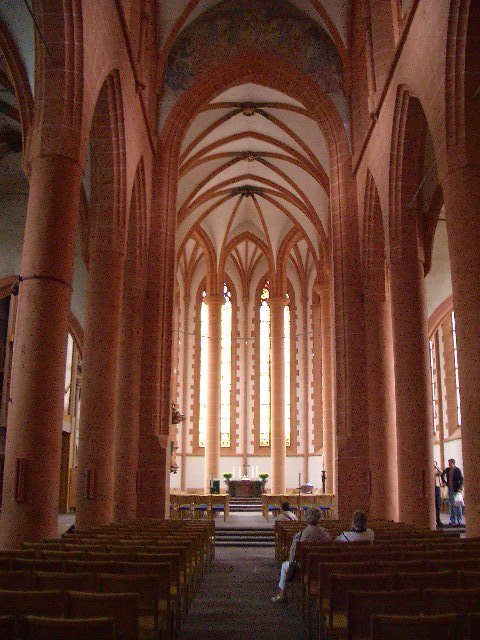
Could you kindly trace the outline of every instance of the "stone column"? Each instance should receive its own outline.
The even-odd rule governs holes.
[[[189,411],[188,393],[192,381],[191,377],[190,356],[189,352],[190,344],[190,328],[189,324],[190,312],[190,296],[185,293],[184,300],[184,315],[183,350],[182,373],[182,410],[186,415],[190,422]],[[181,425],[181,431],[182,435],[181,440],[181,490],[186,491],[186,472],[187,450],[187,420],[184,420]]]
[[[428,354],[427,326],[424,273],[423,263],[419,256],[418,240],[414,219],[404,222],[402,247],[393,247],[391,251],[391,281],[392,313],[394,342],[398,472],[399,520],[421,527],[434,527],[434,502],[432,433],[433,429],[430,369]]]
[[[309,410],[311,406],[311,398],[312,390],[309,384],[308,365],[308,344],[310,332],[308,330],[308,312],[309,308],[307,296],[303,296],[301,301],[303,314],[302,320],[303,326],[302,336],[299,336],[301,343],[302,362],[303,382],[303,393],[300,397],[300,406],[302,410],[301,415],[301,420],[303,424],[302,437],[304,444],[303,462],[302,467],[303,472],[302,475],[303,483],[309,483],[309,454],[308,450],[309,432]]]
[[[326,472],[326,493],[331,494],[335,493],[336,482],[335,477],[336,472],[335,457],[335,438],[333,420],[333,376],[332,353],[331,309],[329,288],[326,284],[319,287],[322,340],[321,338],[322,352],[322,398],[323,420],[323,452],[324,468]]]
[[[30,187],[20,271],[21,277],[14,345],[9,409],[8,413],[2,510],[0,524],[0,548],[18,548],[24,540],[37,541],[57,535],[62,425],[67,340],[76,229],[82,173],[77,163],[63,156],[45,156],[34,159],[31,166]]]
[[[465,478],[465,496],[467,533],[468,537],[480,535],[480,466],[478,462],[480,457],[480,403],[479,399],[480,377],[480,359],[478,355],[478,342],[480,334],[480,279],[479,266],[480,244],[480,166],[461,167],[449,173],[444,179],[442,184],[444,193],[453,294],[457,340],[459,372],[463,463],[463,470]]]
[[[208,306],[208,398],[206,417],[205,458],[205,465],[204,488],[208,493],[210,486],[210,479],[219,478],[220,448],[220,382],[221,360],[221,311],[224,301],[224,295],[207,295],[204,300]]]
[[[125,247],[124,230],[108,226],[100,226],[95,229],[89,257],[89,268],[86,303],[84,345],[84,373],[79,435],[76,527],[82,529],[111,522],[113,517],[113,487],[116,409],[117,377]]]
[[[283,296],[274,296],[269,299],[271,336],[271,465],[272,477],[271,490],[272,494],[281,494],[285,492],[285,474],[286,452],[285,429],[285,372],[284,349],[284,310],[287,299]]]
[[[134,519],[137,513],[136,484],[138,465],[141,361],[143,328],[142,317],[144,289],[142,276],[137,271],[138,267],[136,259],[131,259],[126,263],[120,334],[117,397],[117,425],[115,435],[114,491],[114,520]]]
[[[398,494],[396,429],[395,424],[395,393],[393,363],[393,344],[390,301],[386,296],[383,274],[384,265],[380,264],[381,278],[376,278],[376,282],[368,281],[366,286],[365,303],[367,358],[367,380],[369,427],[369,475],[371,515],[376,518],[398,520]]]

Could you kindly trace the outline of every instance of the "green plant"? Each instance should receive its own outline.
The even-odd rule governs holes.
[[[230,472],[225,472],[222,474],[225,481],[227,484],[232,477],[234,475]]]
[[[258,476],[262,481],[264,483],[265,483],[270,474],[267,473],[259,473]]]

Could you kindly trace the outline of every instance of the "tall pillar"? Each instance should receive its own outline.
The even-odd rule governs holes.
[[[304,483],[309,483],[309,411],[311,404],[311,389],[308,383],[309,379],[308,372],[309,368],[308,364],[308,342],[310,333],[308,330],[308,311],[309,307],[307,297],[303,296],[301,301],[303,313],[302,321],[303,323],[303,330],[300,336],[301,344],[303,380],[302,389],[303,387],[303,397],[300,398],[300,408],[303,412],[300,418],[303,425],[303,430],[302,437],[304,444],[303,462],[302,469],[303,470],[302,477]]]
[[[62,426],[67,339],[76,228],[82,172],[77,163],[63,156],[43,156],[32,160],[29,197],[20,270],[21,277],[14,347],[9,409],[8,413],[2,510],[0,524],[0,548],[18,548],[23,540],[37,541],[57,535]]]
[[[392,248],[391,263],[391,286],[394,345],[394,358],[396,410],[399,510],[399,519],[417,526],[434,527],[434,503],[432,434],[433,428],[431,387],[429,366],[424,273],[423,264],[419,257],[418,241],[414,218],[404,223],[404,246]]]
[[[140,383],[142,340],[143,278],[136,271],[138,267],[136,259],[130,259],[126,265],[120,334],[117,397],[117,425],[115,435],[114,490],[114,517],[116,521],[135,518],[137,511],[136,481],[138,465],[140,396]]]
[[[89,257],[89,268],[86,303],[84,345],[84,376],[82,388],[82,404],[79,433],[76,528],[83,529],[110,522],[113,517],[113,487],[116,409],[117,376],[125,246],[123,230],[114,227],[100,226],[96,230]]]
[[[190,334],[189,320],[190,316],[190,296],[185,293],[184,300],[184,313],[183,350],[182,373],[182,403],[181,405],[182,411],[189,415],[188,391],[191,383],[190,374],[191,370],[190,363],[190,356],[189,352],[190,342],[189,338]],[[187,450],[187,420],[183,420],[181,424],[181,479],[181,490],[186,491],[186,472]]]
[[[384,267],[383,263],[378,265],[382,275],[373,282],[369,279],[366,286],[365,303],[367,358],[367,382],[369,425],[369,475],[371,515],[376,518],[398,520],[397,447],[395,421],[395,394],[393,364],[393,344],[390,300],[386,298],[384,278]]]
[[[323,417],[323,451],[324,469],[326,473],[326,493],[331,494],[335,493],[335,475],[336,471],[335,466],[335,438],[333,420],[333,383],[332,348],[331,313],[330,294],[328,285],[324,284],[319,288],[322,338],[321,343],[322,347],[322,395]]]
[[[463,468],[465,479],[466,528],[468,537],[480,535],[480,466],[478,462],[480,457],[480,404],[478,391],[480,387],[480,359],[478,355],[478,341],[480,334],[480,275],[478,266],[480,251],[480,166],[470,166],[460,168],[447,174],[442,183],[446,210],[447,229],[451,270],[458,354],[461,411],[462,421],[462,438]]]
[[[271,463],[272,479],[271,488],[272,494],[285,494],[285,475],[286,453],[285,426],[285,390],[284,325],[284,310],[287,299],[283,296],[269,297],[271,337]]]
[[[207,295],[204,300],[208,306],[208,398],[206,417],[205,458],[205,466],[204,487],[207,492],[210,486],[210,480],[219,477],[220,452],[220,399],[221,345],[221,310],[225,300],[223,295]]]

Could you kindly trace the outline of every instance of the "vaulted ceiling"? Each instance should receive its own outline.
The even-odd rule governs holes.
[[[238,274],[247,296],[256,276],[293,267],[304,282],[327,261],[329,228],[329,154],[322,130],[304,105],[293,96],[250,81],[228,89],[203,106],[185,133],[180,153],[177,205],[177,248],[181,280],[189,280],[197,266]],[[246,0],[242,3],[224,0],[220,2],[189,2],[190,13],[181,13],[187,2],[162,3],[163,32],[162,39],[169,52],[165,68],[160,128],[180,93],[188,90],[195,78],[224,59],[247,48],[264,49],[285,57],[301,72],[313,79],[332,99],[348,132],[348,102],[344,92],[342,60],[335,43],[346,39],[349,2],[288,2],[284,0]]]

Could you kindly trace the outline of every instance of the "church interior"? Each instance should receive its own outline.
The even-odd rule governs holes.
[[[363,509],[370,521],[460,540],[452,531],[440,532],[437,489],[446,515],[453,506],[449,460],[462,471],[462,541],[480,537],[480,267],[480,3],[473,0],[16,0],[0,2],[0,547],[8,553],[58,537],[61,517],[77,531],[101,531],[140,522],[149,531],[185,519],[204,533],[221,519],[235,495],[263,499],[267,518],[283,498],[297,499],[299,516],[308,505],[321,505],[331,528]],[[165,626],[165,637],[178,637],[183,601]],[[198,568],[202,576],[211,563],[210,539]],[[278,548],[294,529],[276,530]],[[445,477],[436,483],[434,461]]]

